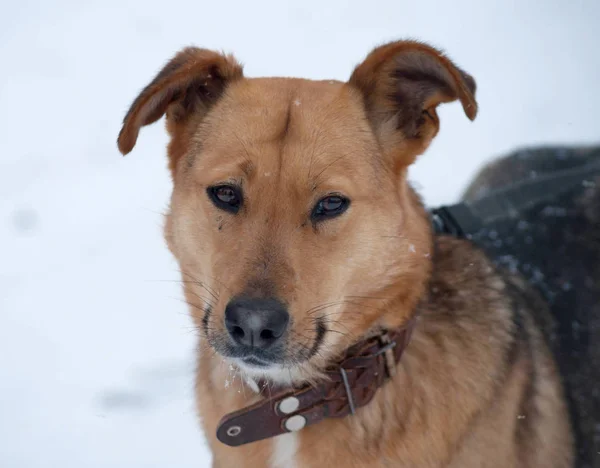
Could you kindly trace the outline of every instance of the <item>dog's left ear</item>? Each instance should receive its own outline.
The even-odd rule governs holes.
[[[419,154],[423,153],[439,129],[439,120],[436,109],[439,104],[459,99],[468,118],[473,120],[477,113],[477,104],[474,96],[476,87],[474,79],[455,65],[437,49],[421,43],[412,41],[398,41],[381,46],[373,50],[361,64],[356,67],[349,82],[361,92],[364,102],[367,117],[385,153],[394,157],[394,164],[404,167],[412,163]]]

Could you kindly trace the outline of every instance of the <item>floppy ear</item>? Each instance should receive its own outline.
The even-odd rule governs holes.
[[[425,150],[439,129],[439,121],[436,108],[441,103],[460,100],[467,117],[473,121],[477,113],[477,104],[474,97],[476,87],[474,79],[455,65],[439,51],[427,45],[412,41],[398,41],[381,46],[373,50],[361,64],[356,67],[349,81],[354,86],[362,93],[367,117],[385,153],[393,154],[395,164],[406,166]]]
[[[184,125],[191,115],[205,114],[221,95],[228,83],[243,76],[242,67],[232,56],[228,56],[209,50],[191,47],[182,50],[170,60],[152,81],[142,91],[132,104],[124,119],[123,126],[118,137],[118,148],[124,155],[130,152],[134,147],[141,127],[153,123],[167,113],[167,126],[172,134],[172,125],[180,124]]]

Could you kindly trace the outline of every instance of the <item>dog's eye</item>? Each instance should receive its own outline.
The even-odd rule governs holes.
[[[318,221],[340,215],[348,208],[350,202],[347,198],[337,195],[332,195],[324,198],[319,201],[312,210],[311,217],[312,221]]]
[[[242,197],[240,191],[237,187],[229,185],[219,185],[217,186],[209,187],[207,190],[209,197],[216,206],[221,209],[235,214],[238,212],[242,203]]]

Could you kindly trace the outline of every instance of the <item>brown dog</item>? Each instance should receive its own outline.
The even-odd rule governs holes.
[[[348,83],[277,78],[246,79],[234,57],[191,47],[177,54],[135,100],[124,121],[118,144],[124,154],[133,150],[140,128],[157,120],[164,114],[171,139],[168,150],[174,188],[165,230],[168,245],[180,264],[186,298],[201,336],[196,389],[199,412],[213,452],[215,467],[323,467],[335,463],[349,467],[567,467],[572,465],[572,439],[561,386],[554,363],[532,319],[531,304],[537,304],[520,281],[497,272],[486,257],[467,242],[432,235],[427,213],[407,181],[407,168],[425,150],[440,128],[436,106],[459,99],[469,119],[476,117],[475,81],[437,50],[418,42],[402,41],[378,47],[355,70]],[[352,345],[390,330],[402,330],[415,320],[413,336],[398,364],[389,361],[391,347],[376,348],[377,368],[368,377],[367,398],[356,393],[356,414],[333,419],[331,402],[315,405],[321,411],[313,422],[310,408],[289,423],[301,397],[273,400],[268,392],[322,391],[329,376],[327,369],[338,362]],[[249,418],[250,438],[261,439],[270,429],[288,433],[232,448],[216,439],[215,432],[223,415],[253,405],[266,413],[263,420]],[[360,387],[360,369],[352,368],[351,383],[341,379],[326,396],[347,402],[340,414],[350,413],[353,389]],[[279,417],[282,427],[266,428],[267,421]],[[223,437],[235,438],[242,429],[236,426]]]

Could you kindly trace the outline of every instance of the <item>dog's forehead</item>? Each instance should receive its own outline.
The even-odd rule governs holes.
[[[249,111],[270,110],[264,116],[274,117],[295,110],[296,117],[314,117],[328,110],[332,104],[351,106],[356,100],[357,94],[349,91],[348,84],[334,80],[324,80],[320,81],[294,78],[251,78],[238,81],[230,86],[224,101],[236,106],[241,110]]]
[[[280,170],[284,167],[292,170],[284,172],[295,174],[307,173],[307,167],[319,172],[339,158],[343,158],[346,165],[356,169],[373,165],[372,154],[377,153],[377,146],[364,114],[363,104],[358,93],[346,84],[333,80],[318,81],[284,78],[258,78],[241,80],[230,87],[201,130],[202,151],[206,156],[203,166],[218,166],[226,172],[231,166],[243,164],[257,166],[261,171]]]

